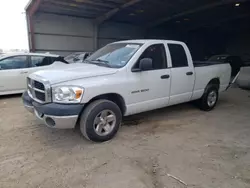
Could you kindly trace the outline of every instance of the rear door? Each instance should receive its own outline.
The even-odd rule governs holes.
[[[131,84],[129,86],[131,89],[129,96],[128,103],[132,105],[128,105],[128,111],[132,114],[150,110],[163,107],[168,105],[169,100],[170,88],[170,69],[168,69],[167,62],[166,53],[164,44],[154,44],[145,49],[145,50],[140,57],[136,63],[132,68],[139,68],[139,61],[144,58],[148,58],[152,59],[153,69],[151,70],[139,72],[132,72],[132,74],[129,74],[129,80],[131,80]]]
[[[169,105],[171,105],[186,102],[190,100],[192,96],[193,92],[195,78],[195,74],[192,60],[188,49],[187,46],[181,44],[175,43],[168,43],[167,45],[168,47],[171,59],[171,66],[172,64],[171,71],[171,85],[170,100]]]
[[[10,57],[0,60],[0,92],[9,93],[13,93],[22,92],[26,87],[26,78],[28,74],[29,67],[28,66],[28,56],[23,55],[25,56],[16,56]]]

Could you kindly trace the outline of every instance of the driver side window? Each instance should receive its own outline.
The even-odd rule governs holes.
[[[0,70],[4,70],[19,69],[28,68],[28,60],[27,56],[14,56],[16,57],[11,57],[4,59],[0,61]]]
[[[139,68],[139,63],[141,59],[148,58],[152,59],[153,69],[154,70],[162,69],[166,69],[167,67],[166,53],[165,48],[163,44],[155,44],[150,46],[143,52],[143,53],[138,60],[134,67],[135,68]]]

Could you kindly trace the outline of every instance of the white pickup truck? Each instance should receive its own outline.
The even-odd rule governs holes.
[[[83,135],[88,139],[97,142],[101,142],[109,140],[115,136],[121,124],[122,117],[142,112],[190,101],[197,101],[201,109],[207,111],[212,110],[215,106],[218,100],[219,92],[225,91],[229,84],[231,73],[231,69],[230,65],[225,63],[221,64],[209,62],[193,64],[192,58],[188,48],[184,43],[176,41],[158,40],[128,40],[109,44],[99,50],[93,54],[83,63],[79,63],[60,66],[60,68],[49,70],[39,71],[29,75],[27,82],[28,90],[23,95],[24,106],[40,120],[49,127],[62,129],[73,128],[78,124]]]

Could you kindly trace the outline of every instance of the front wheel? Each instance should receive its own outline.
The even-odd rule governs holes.
[[[95,142],[102,142],[107,141],[113,138],[116,134],[119,129],[121,123],[122,117],[121,111],[119,107],[114,103],[112,101],[106,100],[97,100],[88,105],[82,114],[80,121],[80,129],[85,138]]]
[[[216,105],[218,100],[219,95],[218,92],[218,86],[216,85],[208,85],[202,97],[199,101],[199,105],[201,110],[208,111],[212,110]]]

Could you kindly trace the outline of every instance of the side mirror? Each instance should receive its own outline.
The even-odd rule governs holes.
[[[139,68],[132,69],[132,72],[138,72],[152,70],[153,68],[153,63],[151,58],[144,58],[140,60],[139,64]]]
[[[140,60],[139,64],[139,68],[143,71],[152,70],[153,68],[152,59],[150,58],[144,58]]]

